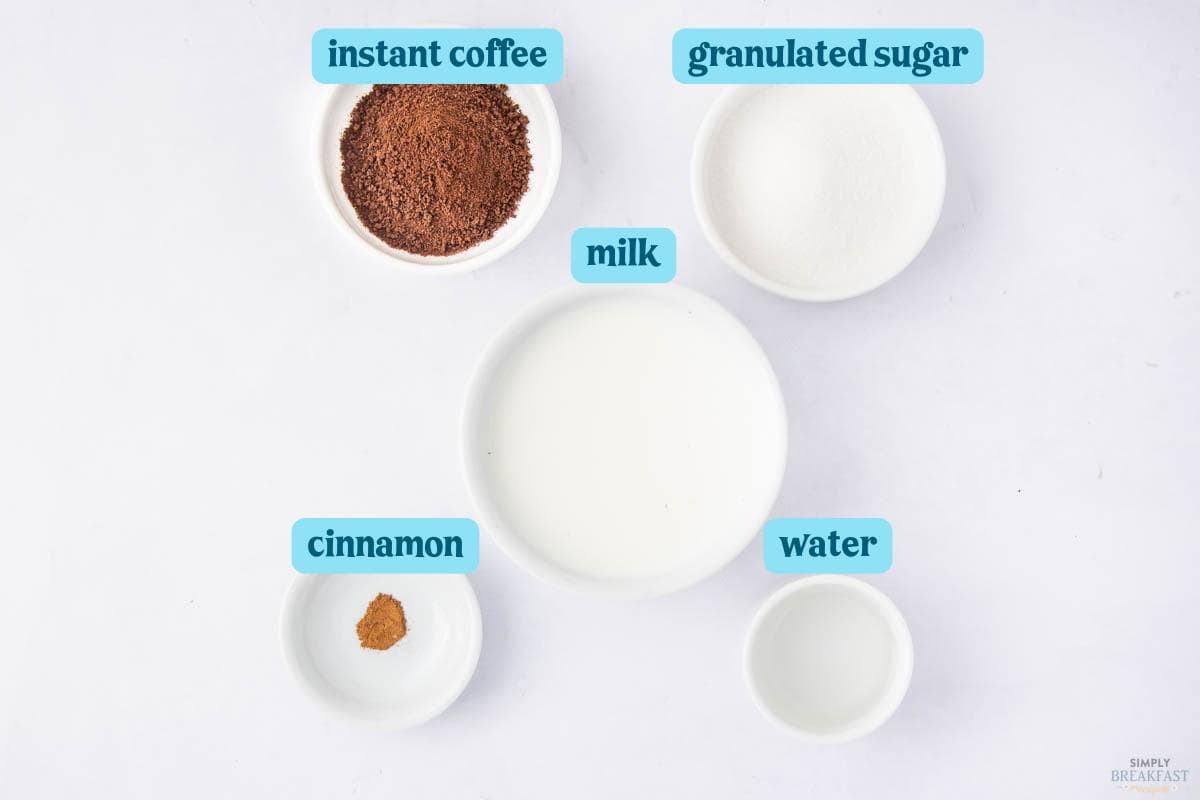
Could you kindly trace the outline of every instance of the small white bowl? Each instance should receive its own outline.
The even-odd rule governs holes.
[[[703,120],[694,145],[691,169],[691,188],[694,208],[701,230],[722,261],[754,285],[782,297],[813,302],[829,302],[860,296],[893,279],[915,260],[934,231],[944,200],[946,167],[944,149],[936,122],[918,93],[911,86],[744,85],[730,88],[720,95]],[[873,102],[887,110],[890,137],[907,149],[895,162],[913,170],[909,186],[914,192],[902,202],[905,228],[896,230],[895,241],[886,243],[891,249],[861,265],[809,261],[805,267],[830,271],[819,281],[810,276],[799,283],[782,279],[775,258],[765,263],[748,263],[731,241],[728,219],[723,222],[714,210],[730,193],[712,189],[715,174],[747,173],[747,164],[754,164],[754,173],[794,194],[794,204],[773,204],[770,214],[779,218],[776,224],[777,236],[793,235],[797,231],[813,230],[818,236],[829,228],[819,222],[821,209],[829,208],[795,187],[802,185],[762,161],[769,156],[751,148],[739,153],[738,164],[723,163],[716,156],[724,142],[726,128],[762,92],[832,93],[875,92],[865,109],[850,118],[860,119]],[[796,157],[813,180],[835,183],[845,177],[832,172],[814,153],[797,146]],[[781,110],[770,131],[778,140],[795,139],[796,126],[805,122]],[[829,133],[827,138],[849,151],[856,139]],[[872,180],[864,175],[855,175],[855,185]],[[884,182],[897,179],[893,168]],[[805,214],[817,214],[817,219],[805,219]],[[794,210],[796,217],[783,219]],[[857,208],[856,204],[847,202],[842,205]]]
[[[680,590],[709,577],[736,557],[761,530],[782,485],[788,447],[786,410],[778,381],[764,352],[746,328],[718,303],[677,283],[654,286],[578,286],[558,291],[532,306],[492,342],[476,370],[465,400],[462,427],[462,456],[467,487],[482,524],[509,558],[537,577],[562,587],[627,598],[649,597]],[[649,488],[645,504],[620,506],[627,494],[574,471],[618,457],[612,475],[645,469],[636,452],[614,457],[606,447],[626,440],[623,428],[606,440],[607,421],[601,412],[561,426],[554,416],[579,412],[569,398],[603,374],[575,376],[545,387],[541,395],[556,406],[533,422],[530,436],[549,440],[550,446],[522,452],[522,457],[537,458],[533,465],[554,464],[572,485],[521,487],[521,508],[530,509],[529,497],[569,495],[577,510],[586,543],[577,547],[602,549],[604,559],[579,548],[567,556],[563,549],[580,531],[573,528],[574,518],[560,526],[551,544],[544,533],[558,523],[536,522],[541,538],[521,525],[529,518],[506,512],[505,495],[492,476],[488,441],[489,421],[496,405],[495,388],[502,383],[506,368],[528,356],[542,326],[556,326],[597,304],[616,303],[606,314],[634,308],[639,326],[658,316],[664,321],[657,328],[639,332],[639,344],[622,339],[633,335],[616,320],[601,353],[591,352],[597,348],[557,331],[551,350],[571,360],[574,369],[589,373],[596,361],[614,358],[623,363],[633,347],[651,351],[668,346],[654,332],[678,327],[685,320],[722,349],[720,353],[699,354],[726,385],[735,385],[747,393],[729,405],[731,417],[704,420],[705,425],[693,425],[696,461],[737,465],[739,481],[706,491],[698,487],[682,502],[669,479],[638,484]],[[626,548],[625,538],[659,524],[686,531],[650,564],[634,544]],[[613,570],[605,563],[612,552],[627,554],[628,571]],[[638,396],[649,388],[644,384],[613,388],[614,396]],[[581,442],[583,456],[556,450],[553,442]],[[703,526],[716,502],[726,524]],[[611,546],[595,528],[612,532]],[[745,445],[722,450],[731,438]],[[663,450],[662,458],[669,461],[678,450]],[[678,419],[687,419],[688,408],[678,408]],[[686,526],[678,520],[698,518],[696,525]],[[520,468],[503,474],[527,474]],[[678,405],[690,405],[685,396]]]
[[[755,704],[768,717],[805,740],[820,743],[842,742],[865,736],[885,723],[899,706],[909,687],[913,664],[913,643],[905,620],[892,601],[879,590],[859,579],[838,575],[817,575],[796,580],[774,593],[755,614],[747,636],[744,661],[746,679]]]
[[[298,576],[291,586],[283,608],[281,624],[282,642],[286,661],[302,687],[322,705],[340,716],[382,728],[400,729],[418,725],[439,715],[461,695],[475,671],[482,643],[482,621],[476,596],[466,576],[435,574],[328,574]],[[355,628],[371,601],[380,593],[391,594],[404,608],[408,632],[395,646],[383,652],[361,647]]]
[[[528,137],[532,163],[527,192],[521,199],[515,214],[489,239],[459,253],[448,256],[421,256],[395,248],[379,239],[362,224],[344,191],[341,181],[342,163],[340,141],[357,101],[374,87],[370,84],[332,86],[317,137],[317,171],[323,193],[337,218],[375,253],[388,256],[392,263],[414,273],[445,276],[473,271],[506,255],[531,233],[543,215],[554,193],[560,170],[562,146],[560,125],[553,101],[545,85],[508,85],[508,94],[528,118]]]

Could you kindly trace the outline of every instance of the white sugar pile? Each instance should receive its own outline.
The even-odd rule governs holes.
[[[787,295],[816,300],[838,299],[871,290],[902,271],[924,246],[940,212],[945,180],[944,155],[935,123],[915,91],[906,86],[797,86],[764,86],[740,94],[714,130],[703,171],[702,198],[726,259],[738,263],[752,280]]]

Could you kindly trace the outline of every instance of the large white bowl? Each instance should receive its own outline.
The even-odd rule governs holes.
[[[421,256],[392,247],[375,236],[360,221],[342,186],[340,140],[355,105],[373,86],[369,84],[336,86],[331,89],[317,137],[317,165],[322,191],[337,219],[374,253],[388,257],[391,263],[414,273],[441,276],[459,274],[477,269],[498,259],[511,251],[533,231],[550,203],[559,175],[562,149],[560,125],[553,101],[545,85],[508,85],[508,94],[529,119],[528,137],[532,163],[528,189],[519,204],[516,213],[489,239],[459,253],[448,256]]]
[[[510,558],[539,578],[567,587],[629,597],[653,596],[681,589],[708,577],[737,556],[758,533],[771,511],[783,478],[787,451],[786,411],[778,381],[762,349],[743,325],[712,299],[674,284],[658,286],[579,286],[555,293],[528,310],[493,342],[478,367],[467,395],[462,426],[462,452],[467,485],[483,525]],[[657,469],[681,452],[674,445],[684,438],[705,479],[733,463],[737,469],[737,485],[707,493],[679,491],[679,482],[650,483],[653,490],[623,508],[604,480],[568,477],[570,502],[578,502],[578,517],[587,523],[537,524],[540,538],[530,533],[504,503],[487,443],[494,389],[511,360],[527,352],[532,333],[596,302],[639,302],[639,319],[656,320],[659,312],[671,325],[694,324],[708,342],[718,343],[722,351],[704,375],[701,355],[691,362],[698,385],[718,386],[728,375],[738,376],[745,391],[729,404],[730,409],[753,411],[738,418],[705,419],[716,431],[678,424],[655,443],[654,456],[630,454],[629,471]],[[588,464],[611,463],[614,443],[633,441],[635,451],[645,439],[626,439],[624,427],[615,427],[612,439],[588,429],[605,430],[606,419],[580,419],[554,428],[548,419],[531,419],[528,430],[550,442],[520,456],[536,459],[535,464],[570,464],[586,473]],[[633,531],[667,530],[654,546],[667,542],[657,557],[638,560],[637,550],[629,552],[631,570],[619,574],[583,556],[564,558],[562,549],[547,545],[546,530],[556,545],[575,536],[587,548],[608,548],[607,531],[623,528],[612,540],[627,540]],[[580,354],[580,342],[559,336],[552,349],[568,359],[571,369],[587,370],[592,361]],[[545,397],[569,398],[591,379],[586,375],[547,381]],[[647,386],[606,386],[605,397],[633,396]],[[556,496],[552,486],[524,486],[522,497]],[[614,328],[612,348],[600,358],[621,358],[620,327]],[[733,452],[715,452],[730,440],[749,443]],[[701,531],[681,525],[687,519],[700,520]],[[609,525],[605,514],[630,522]],[[557,449],[560,440],[581,443]],[[703,527],[703,521],[721,518],[723,522]],[[637,517],[620,516],[634,506]],[[610,551],[625,553],[622,545]]]

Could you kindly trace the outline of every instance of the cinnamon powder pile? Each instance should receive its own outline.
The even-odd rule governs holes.
[[[528,119],[501,85],[375,85],[356,105],[340,141],[343,187],[362,224],[388,245],[417,255],[442,256],[460,252],[490,238],[514,213],[528,186],[532,165],[527,135]]]
[[[379,593],[369,604],[365,613],[355,627],[362,647],[377,650],[388,650],[407,634],[407,623],[402,604],[389,594]]]

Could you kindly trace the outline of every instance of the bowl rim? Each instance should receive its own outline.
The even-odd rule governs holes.
[[[734,109],[752,94],[775,88],[795,86],[797,84],[746,84],[726,88],[711,105],[702,121],[694,142],[690,167],[692,204],[700,227],[705,238],[725,264],[751,283],[768,292],[788,299],[812,302],[833,302],[855,298],[875,290],[897,277],[917,259],[934,233],[944,208],[947,166],[944,145],[936,120],[916,89],[908,84],[887,84],[905,89],[915,98],[917,107],[930,124],[938,155],[938,193],[937,210],[913,251],[898,259],[897,266],[872,283],[824,292],[808,290],[787,284],[769,277],[752,267],[734,253],[718,230],[709,206],[706,175],[709,155],[716,134]]]
[[[512,251],[531,234],[543,217],[553,198],[561,171],[562,149],[562,135],[560,122],[552,96],[545,84],[519,84],[522,91],[526,89],[547,120],[548,135],[545,148],[545,164],[539,166],[544,172],[545,189],[536,203],[527,207],[518,204],[518,212],[496,231],[493,237],[479,244],[493,243],[487,250],[472,254],[472,248],[450,256],[419,256],[392,247],[347,219],[335,196],[341,189],[340,175],[330,175],[325,144],[330,136],[340,137],[341,122],[335,112],[344,93],[364,93],[377,84],[338,84],[328,87],[315,130],[311,150],[315,168],[314,173],[323,204],[336,220],[339,227],[377,256],[385,259],[388,265],[412,274],[444,277],[472,272],[498,260]],[[509,95],[519,106],[523,105],[512,94],[510,85]],[[522,197],[522,205],[528,196]]]
[[[280,643],[288,670],[303,692],[325,711],[335,717],[369,728],[385,730],[403,730],[423,724],[439,716],[458,700],[472,680],[477,669],[482,647],[482,615],[477,595],[468,577],[464,574],[440,573],[422,574],[422,577],[434,577],[455,583],[466,603],[470,624],[463,671],[439,701],[407,712],[400,711],[377,717],[368,717],[356,712],[345,703],[338,702],[332,694],[314,685],[302,664],[297,637],[300,627],[300,600],[315,584],[324,579],[340,577],[341,573],[300,573],[294,577],[286,593],[279,617]]]
[[[743,676],[754,704],[764,716],[789,733],[805,741],[824,744],[845,742],[861,738],[875,731],[891,718],[904,699],[911,683],[914,659],[911,632],[903,615],[893,601],[883,591],[861,579],[841,574],[816,574],[793,580],[774,591],[755,612],[748,627],[743,648]],[[795,595],[816,586],[837,586],[851,590],[881,612],[897,645],[898,659],[889,678],[889,684],[882,698],[870,711],[841,730],[830,732],[815,731],[802,727],[778,714],[761,692],[753,667],[753,651],[763,633],[763,627],[769,615]]]
[[[761,531],[782,489],[788,453],[788,419],[785,400],[778,378],[764,350],[742,322],[719,303],[700,292],[674,283],[653,285],[626,284],[573,286],[553,291],[523,310],[492,340],[477,363],[466,393],[460,420],[460,458],[469,496],[481,524],[508,558],[533,576],[552,585],[624,599],[640,599],[658,596],[688,588],[714,575],[740,555]],[[674,302],[705,310],[708,315],[723,322],[734,336],[744,343],[748,354],[762,371],[765,384],[772,397],[773,415],[780,434],[769,463],[764,461],[764,480],[770,483],[769,499],[755,512],[756,523],[713,550],[710,557],[653,578],[623,580],[605,579],[570,571],[541,556],[505,523],[503,516],[491,501],[481,464],[477,463],[474,446],[484,421],[484,402],[495,374],[503,359],[533,327],[557,312],[576,304],[605,296],[656,292]]]

